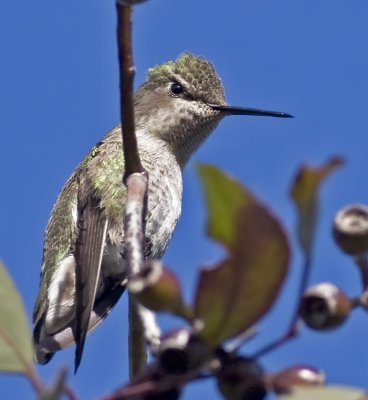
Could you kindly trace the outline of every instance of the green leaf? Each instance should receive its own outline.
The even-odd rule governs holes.
[[[205,165],[200,165],[198,169],[204,186],[208,209],[208,232],[210,236],[225,245],[229,251],[229,257],[214,268],[201,270],[195,298],[195,316],[205,323],[200,335],[210,344],[215,346],[249,328],[263,316],[271,307],[275,300],[287,273],[290,258],[288,240],[280,224],[272,214],[246,189],[240,184],[213,166]]]
[[[17,290],[14,285],[3,264],[0,261],[0,371],[13,372],[20,372],[27,373],[30,367],[32,368],[33,360],[33,352],[31,339],[29,331],[27,319],[22,302]]]
[[[298,234],[300,244],[307,257],[311,255],[317,217],[318,215],[318,190],[322,181],[338,167],[344,163],[343,159],[338,157],[332,158],[320,167],[315,168],[308,166],[302,166],[297,173],[293,182],[290,193],[298,212]]]
[[[247,202],[253,202],[252,198],[244,195],[244,188],[229,176],[222,172],[214,166],[209,165],[199,164],[198,171],[201,179],[207,202],[208,212],[208,220],[207,229],[209,236],[225,245],[230,249],[236,246],[237,238],[237,230],[235,226],[237,222],[239,212],[247,205]]]
[[[346,400],[368,400],[367,394],[364,390],[355,388],[335,385],[331,386],[317,387],[295,387],[290,394],[285,394],[277,397],[281,400]]]

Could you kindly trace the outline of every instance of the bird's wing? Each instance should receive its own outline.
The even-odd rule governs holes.
[[[40,329],[48,309],[47,292],[54,275],[61,262],[70,252],[76,237],[76,221],[73,220],[73,212],[72,210],[76,208],[77,200],[78,184],[76,175],[73,173],[64,186],[57,199],[50,217],[45,234],[45,237],[40,284],[40,288],[34,309],[33,320],[35,327]],[[36,337],[36,345],[38,341]]]
[[[78,236],[75,249],[76,271],[76,322],[74,335],[76,344],[75,361],[75,372],[80,364],[91,315],[95,301],[97,287],[99,280],[102,259],[106,235],[108,221],[102,209],[99,204],[99,200],[91,194],[86,181],[81,181],[78,193]]]
[[[123,287],[111,287],[109,292],[104,293],[96,300],[96,286],[98,282],[104,240],[101,240],[106,233],[106,218],[102,212],[111,202],[114,206],[109,215],[120,220],[120,214],[125,202],[126,193],[121,183],[121,177],[124,166],[124,160],[121,148],[121,133],[120,126],[116,126],[113,130],[108,133],[103,140],[93,147],[87,156],[79,165],[64,186],[55,204],[46,229],[39,294],[34,308],[33,319],[35,325],[34,332],[35,348],[48,356],[37,361],[44,364],[51,358],[53,353],[70,344],[75,340],[77,344],[76,366],[80,362],[89,320],[89,331],[95,328],[108,314],[124,290]],[[76,302],[77,312],[69,307],[65,312],[70,314],[70,319],[53,321],[56,325],[52,327],[46,326],[46,322],[49,306],[48,292],[54,278],[63,264],[63,261],[70,255],[76,258],[77,289]],[[91,185],[94,179],[98,181],[101,186]],[[109,199],[109,203],[101,201],[102,197]],[[88,311],[95,305],[95,310]]]

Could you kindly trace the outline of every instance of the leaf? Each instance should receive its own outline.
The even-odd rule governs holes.
[[[300,244],[307,257],[311,255],[316,222],[318,214],[318,190],[322,181],[338,167],[344,163],[344,159],[337,157],[332,158],[320,167],[315,168],[307,166],[302,166],[297,173],[291,188],[290,194],[298,211],[298,215],[299,219],[298,224],[298,234]]]
[[[9,372],[16,372],[27,373],[30,367],[33,363],[33,352],[31,339],[29,331],[27,319],[20,296],[5,268],[0,261],[0,371]]]
[[[281,400],[333,400],[367,400],[367,394],[364,390],[345,386],[331,385],[330,386],[318,387],[295,387],[290,394],[279,395],[278,398]]]
[[[239,212],[249,203],[253,203],[253,199],[249,196],[244,196],[244,191],[240,184],[239,184],[216,168],[212,166],[200,164],[198,169],[202,182],[207,200],[208,214],[208,220],[207,229],[209,236],[225,245],[230,249],[236,245],[237,239],[237,230],[235,226],[237,221]]]
[[[210,236],[225,245],[229,251],[229,257],[214,268],[201,270],[195,300],[195,316],[205,323],[200,335],[210,344],[215,346],[249,328],[265,314],[271,307],[275,300],[287,273],[290,258],[288,240],[280,224],[267,209],[256,200],[248,190],[215,167],[201,164],[198,168],[204,186],[208,209],[208,232]]]

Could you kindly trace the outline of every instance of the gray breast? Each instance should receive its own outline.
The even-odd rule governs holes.
[[[159,155],[159,160],[145,165],[149,172],[148,212],[147,215],[146,230],[147,244],[146,255],[152,257],[161,258],[170,240],[181,213],[182,177],[180,168],[172,154],[166,152]]]
[[[164,253],[171,238],[181,213],[182,181],[182,175],[180,167],[175,157],[165,142],[154,137],[145,137],[143,143],[140,140],[140,155],[144,168],[149,172],[148,193],[148,198],[145,237],[146,235],[145,252],[145,256],[151,258],[161,258]],[[103,279],[107,277],[115,279],[120,279],[125,276],[126,271],[124,258],[122,258],[123,250],[123,245],[115,245],[121,240],[112,240],[112,245],[107,244],[104,253],[101,270]],[[140,138],[139,132],[138,130],[138,138]]]

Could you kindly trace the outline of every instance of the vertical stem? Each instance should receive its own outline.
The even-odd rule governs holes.
[[[356,301],[354,301],[354,306],[358,305],[364,307],[367,311],[368,307],[368,257],[367,252],[356,257],[355,258],[356,265],[358,266],[361,275],[362,289],[362,293]]]
[[[140,160],[135,132],[134,109],[134,89],[133,84],[135,72],[133,63],[132,46],[132,15],[133,11],[131,3],[117,0],[116,4],[117,16],[117,35],[119,62],[120,82],[120,110],[125,168],[123,182],[127,182],[127,178],[133,173],[141,173],[145,171]],[[147,353],[142,324],[134,301],[129,295],[129,352],[130,374],[131,379],[147,362]],[[124,225],[126,230],[133,228],[131,239],[134,243],[133,249],[140,247],[142,251],[138,255],[136,260],[127,257],[128,278],[132,273],[132,266],[142,264],[144,257],[143,253],[144,233],[144,221],[136,230],[128,223]],[[146,196],[141,196],[140,205],[140,214],[136,220],[145,221],[145,200]],[[128,197],[132,194],[133,189],[127,185]],[[137,236],[141,237],[141,243],[136,240]],[[147,185],[145,185],[144,190],[146,194]],[[129,248],[125,243],[125,249]]]
[[[119,60],[120,82],[120,110],[122,129],[123,146],[125,162],[125,170],[124,179],[134,172],[143,172],[144,170],[139,157],[135,132],[134,107],[134,89],[133,84],[134,80],[135,70],[133,63],[132,46],[132,16],[133,10],[132,6],[126,5],[116,2],[117,14],[117,32]]]
[[[356,264],[358,267],[360,271],[362,284],[363,291],[367,291],[368,289],[368,258],[367,254],[363,254],[361,255],[356,257],[355,260]]]
[[[124,224],[125,230],[124,253],[126,258],[128,281],[133,276],[142,270],[144,263],[144,218],[146,207],[146,200],[147,179],[145,175],[136,173],[129,175],[126,181],[127,189],[128,190],[125,207]],[[129,360],[130,378],[132,379],[148,362],[144,327],[138,309],[138,305],[131,294],[129,297]]]
[[[134,299],[130,294],[129,296],[129,351],[130,373],[130,379],[137,375],[148,362],[148,358],[147,347],[145,339],[143,327],[138,311],[138,305]]]

